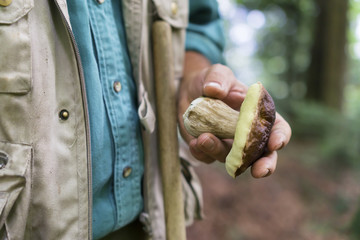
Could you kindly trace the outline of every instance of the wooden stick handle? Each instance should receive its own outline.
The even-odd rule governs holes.
[[[177,119],[177,113],[176,94],[172,51],[171,34],[171,28],[169,24],[163,21],[158,21],[153,24],[152,32],[153,40],[154,69],[156,92],[157,118],[158,129],[159,153],[162,177],[166,228],[166,240],[186,240],[186,236],[184,216],[184,208],[182,192],[180,162],[178,152]]]

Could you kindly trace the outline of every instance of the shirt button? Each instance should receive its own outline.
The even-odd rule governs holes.
[[[12,0],[0,0],[0,6],[1,6],[5,7],[10,5],[12,2]]]
[[[130,176],[132,172],[132,168],[130,167],[125,167],[123,170],[123,177],[126,178]]]
[[[176,15],[178,11],[178,4],[175,2],[171,2],[171,11],[172,15]]]
[[[67,120],[69,117],[69,112],[65,109],[64,109],[60,111],[59,115],[60,119],[65,120]]]
[[[115,81],[113,85],[113,87],[115,91],[116,93],[117,91],[117,93],[121,91],[122,87],[121,83],[119,81]]]
[[[105,0],[97,0],[98,3],[101,4],[105,2]]]

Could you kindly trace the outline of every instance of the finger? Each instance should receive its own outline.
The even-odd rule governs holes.
[[[201,150],[199,148],[197,144],[197,139],[194,139],[190,141],[189,146],[190,151],[193,156],[198,160],[208,164],[213,162],[217,159],[215,159],[205,153]]]
[[[216,64],[209,68],[208,68],[204,75],[203,84],[204,89],[203,90],[204,95],[216,98],[221,99],[225,98],[228,94],[233,85],[237,82],[237,80],[232,71],[227,67],[223,65],[219,64]]]
[[[238,81],[233,73],[230,68],[220,64],[216,64],[211,67],[205,72],[203,74],[203,95],[206,96],[219,99],[223,101],[231,107],[238,110],[245,97],[247,90],[247,86]]]
[[[246,95],[247,89],[247,87],[241,83],[239,81],[239,86],[235,84],[228,94],[228,96],[221,101],[223,101],[232,108],[239,111],[242,103],[244,100]]]
[[[255,178],[261,178],[269,176],[275,171],[277,162],[277,153],[278,152],[274,151],[266,154],[261,158],[255,162],[252,166],[251,171],[252,176]]]
[[[280,114],[276,113],[276,119],[273,128],[272,128],[268,144],[268,147],[269,151],[275,151],[279,150],[285,146],[287,145],[290,140],[291,136],[291,129],[289,125]]]
[[[203,88],[203,92],[205,96],[221,99],[222,99],[227,96],[227,94],[230,88],[233,83],[234,79],[232,72],[226,67],[222,65],[218,64],[216,64],[209,68],[206,72],[204,77]]]
[[[231,148],[232,142],[227,141],[223,141],[216,137],[212,134],[208,133],[203,133],[205,134],[200,135],[197,140],[196,146],[198,149],[212,158],[218,160],[222,162],[225,162],[226,157],[228,154]]]
[[[178,112],[178,120],[179,130],[182,137],[185,141],[186,142],[188,143],[193,139],[195,138],[189,134],[186,129],[184,125],[183,112]]]

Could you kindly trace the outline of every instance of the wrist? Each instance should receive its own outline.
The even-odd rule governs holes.
[[[211,62],[203,55],[197,52],[193,51],[187,51],[185,54],[184,70],[183,73],[184,79],[191,79],[191,76],[211,66]]]

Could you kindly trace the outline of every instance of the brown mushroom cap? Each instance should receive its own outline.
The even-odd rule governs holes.
[[[240,110],[239,118],[236,129],[233,146],[226,159],[226,168],[229,174],[234,177],[234,178],[242,173],[251,165],[263,155],[267,145],[271,130],[275,120],[275,106],[273,100],[261,83],[255,83],[250,87]]]

